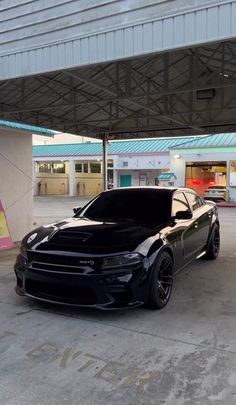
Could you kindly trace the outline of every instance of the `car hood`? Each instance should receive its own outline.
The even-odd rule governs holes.
[[[109,221],[106,222],[91,220],[84,218],[70,218],[62,222],[40,227],[29,234],[24,238],[23,242],[27,249],[38,250],[56,250],[71,251],[97,254],[122,251],[133,250],[137,248],[141,244],[154,236],[158,239],[158,234],[163,227],[161,224],[154,226],[140,224],[132,221],[126,220],[115,222]]]

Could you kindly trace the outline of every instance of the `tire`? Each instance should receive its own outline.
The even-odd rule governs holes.
[[[151,278],[150,277],[148,296],[145,305],[147,308],[156,309],[161,309],[166,306],[170,298],[172,289],[173,281],[173,262],[171,257],[168,252],[162,251],[157,258],[153,268]]]
[[[205,260],[215,260],[218,256],[220,248],[220,233],[219,226],[217,223],[213,228],[211,232],[211,233],[208,245],[207,250],[205,254],[202,258]]]

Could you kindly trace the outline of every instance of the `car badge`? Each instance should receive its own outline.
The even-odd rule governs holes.
[[[79,260],[79,264],[82,265],[88,265],[93,266],[95,264],[94,260]]]

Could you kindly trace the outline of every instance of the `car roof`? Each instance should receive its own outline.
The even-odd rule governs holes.
[[[133,186],[129,187],[120,187],[114,188],[110,190],[106,190],[105,192],[119,191],[126,190],[154,190],[162,192],[165,191],[168,193],[172,194],[177,191],[187,192],[191,192],[197,194],[194,190],[189,188],[183,187],[173,187],[155,186]]]

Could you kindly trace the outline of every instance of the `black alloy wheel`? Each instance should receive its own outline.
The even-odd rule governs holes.
[[[168,302],[170,298],[173,284],[173,264],[172,259],[169,253],[163,250],[159,255],[155,263],[150,281],[149,288],[149,295],[146,302],[146,307],[154,309],[160,309],[164,307]]]
[[[220,249],[220,231],[219,226],[217,223],[213,228],[211,233],[208,245],[207,250],[205,254],[202,258],[208,260],[214,260],[218,257]]]

